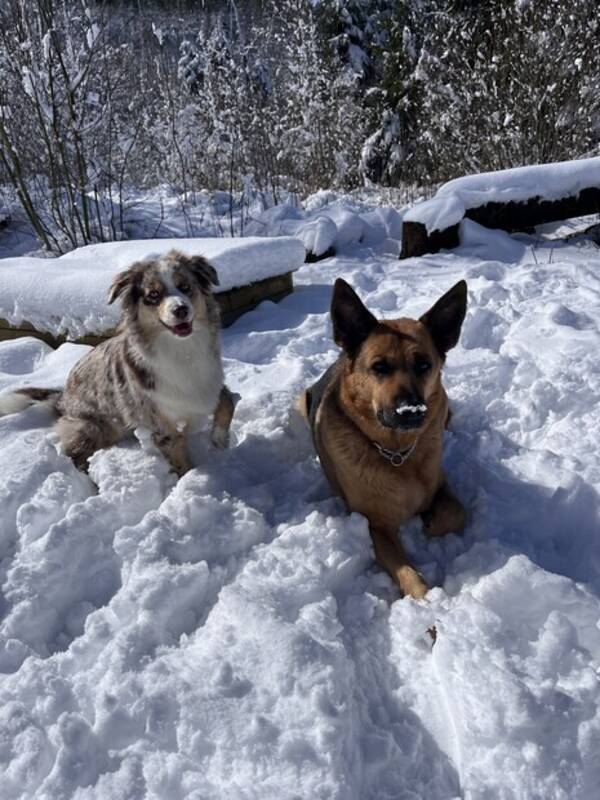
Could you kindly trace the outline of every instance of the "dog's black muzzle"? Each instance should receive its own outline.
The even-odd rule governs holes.
[[[382,409],[377,412],[378,421],[385,427],[397,430],[412,430],[420,428],[423,424],[426,416],[426,411],[403,412],[402,414],[397,413],[395,409]]]

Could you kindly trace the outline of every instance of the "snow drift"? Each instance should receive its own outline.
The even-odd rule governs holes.
[[[318,259],[328,255],[350,251],[359,244],[379,252],[398,255],[400,251],[402,215],[392,206],[383,206],[368,210],[360,204],[341,200],[330,202],[327,193],[317,194],[308,199],[306,209],[300,209],[296,206],[286,203],[274,206],[256,215],[246,227],[247,233],[258,236],[293,236],[301,241],[310,257]]]

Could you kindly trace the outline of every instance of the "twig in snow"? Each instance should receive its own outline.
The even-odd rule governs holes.
[[[536,265],[539,265],[535,252],[535,249],[533,245],[531,247],[533,257]]]

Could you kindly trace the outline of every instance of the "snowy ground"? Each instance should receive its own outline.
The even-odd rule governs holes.
[[[594,800],[600,784],[600,501],[600,340],[600,256],[596,247],[547,244],[532,248],[507,239],[490,247],[470,228],[467,249],[403,262],[363,250],[300,268],[296,292],[277,305],[266,303],[222,333],[228,385],[243,396],[234,419],[235,446],[227,452],[208,451],[204,437],[197,440],[197,467],[176,484],[161,456],[132,441],[95,455],[90,471],[96,487],[55,450],[46,413],[40,408],[0,419],[0,566],[2,629],[0,696],[0,798],[257,800],[534,800]],[[289,411],[295,397],[335,356],[327,315],[331,283],[340,274],[352,283],[373,311],[381,316],[418,315],[460,277],[469,283],[469,310],[460,344],[447,359],[446,380],[454,415],[445,455],[452,485],[470,510],[466,534],[429,542],[415,520],[403,533],[404,542],[433,588],[426,602],[399,599],[389,579],[375,566],[365,520],[347,516],[327,487],[305,431]],[[0,344],[0,390],[26,381],[55,386],[87,348],[67,344],[56,351],[29,339]],[[434,647],[426,631],[435,623],[438,636]]]

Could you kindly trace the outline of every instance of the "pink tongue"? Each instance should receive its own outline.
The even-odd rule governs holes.
[[[186,322],[187,323],[182,323],[177,325],[173,327],[173,331],[176,335],[181,336],[186,336],[190,334],[192,330],[191,324]]]

